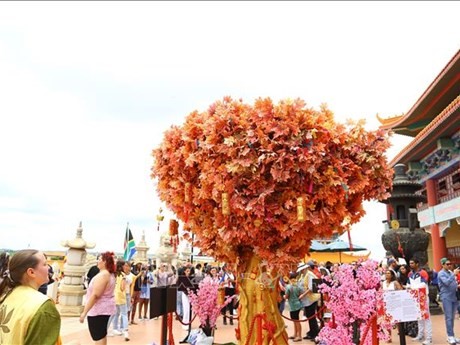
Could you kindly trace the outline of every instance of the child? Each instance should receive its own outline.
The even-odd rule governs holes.
[[[294,342],[298,342],[302,340],[301,329],[301,324],[299,321],[299,313],[302,308],[302,304],[300,300],[303,297],[301,288],[297,284],[297,273],[293,272],[289,275],[290,280],[285,291],[285,298],[288,302],[290,311],[290,318],[294,320],[294,336],[289,337],[289,339],[293,339]]]

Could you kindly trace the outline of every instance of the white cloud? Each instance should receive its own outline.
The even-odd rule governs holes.
[[[0,3],[0,244],[17,249],[29,245],[45,249],[60,249],[59,241],[74,237],[79,221],[83,221],[84,238],[97,243],[96,251],[103,248],[121,251],[126,223],[130,222],[135,238],[139,240],[143,229],[150,247],[156,247],[156,215],[161,205],[149,176],[152,162],[150,151],[161,142],[163,131],[173,124],[180,124],[186,115],[195,109],[204,110],[215,100],[228,95],[250,102],[255,98],[269,96],[275,99],[301,97],[314,107],[326,101],[339,120],[347,118],[366,118],[371,128],[379,126],[374,115],[389,116],[406,112],[459,48],[457,17],[460,8],[457,2],[123,2],[20,2]],[[383,230],[384,204],[365,206],[369,214],[351,232],[355,243],[382,249],[379,238]],[[388,154],[391,158],[408,140],[394,137],[395,145]],[[161,229],[166,230],[171,215],[167,215]]]

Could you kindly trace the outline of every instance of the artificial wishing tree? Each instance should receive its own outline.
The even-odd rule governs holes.
[[[389,168],[384,154],[389,145],[387,133],[381,130],[365,131],[363,121],[340,124],[334,121],[333,113],[324,106],[317,110],[309,108],[303,100],[282,100],[276,105],[269,98],[256,100],[253,105],[227,97],[211,105],[207,111],[190,113],[181,126],[173,126],[165,132],[161,145],[153,150],[154,164],[152,168],[152,178],[156,179],[158,195],[195,236],[195,244],[204,252],[220,261],[235,264],[238,280],[238,291],[240,295],[240,313],[237,337],[242,343],[253,343],[252,328],[255,316],[261,313],[266,315],[277,343],[288,343],[283,321],[277,310],[277,274],[286,271],[306,255],[313,238],[330,236],[334,231],[340,234],[364,215],[362,200],[386,198],[391,185],[392,169]]]

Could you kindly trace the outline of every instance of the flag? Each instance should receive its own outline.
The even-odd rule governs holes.
[[[134,255],[136,252],[134,239],[128,224],[126,229],[126,233],[124,243],[124,260],[127,261],[131,260]]]

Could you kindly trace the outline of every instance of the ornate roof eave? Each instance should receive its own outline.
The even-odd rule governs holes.
[[[393,186],[397,185],[400,186],[407,186],[422,187],[422,184],[417,181],[412,181],[408,180],[410,181],[393,181]]]
[[[383,118],[378,114],[376,114],[377,120],[382,124],[381,128],[383,128],[388,129],[393,127],[393,125],[397,124],[404,116],[404,114],[392,116],[391,117]]]
[[[399,193],[401,194],[396,194],[392,195],[385,200],[387,200],[405,198],[405,199],[409,198],[413,200],[422,201],[426,201],[426,197],[425,196],[411,193]]]
[[[455,86],[460,80],[459,66],[460,62],[460,49],[457,52],[423,93],[417,101],[405,115],[394,116],[389,118],[384,119],[377,115],[377,118],[382,125],[380,128],[385,129],[392,129],[395,133],[414,137],[420,132],[429,121],[431,117],[427,115],[438,102],[444,95],[448,97],[451,92],[455,92]]]
[[[394,157],[390,163],[390,166],[393,166],[399,163],[406,163],[411,160],[411,156],[413,155],[413,150],[418,146],[424,141],[428,142],[428,141],[432,142],[435,141],[431,135],[435,129],[441,128],[441,126],[445,127],[445,121],[455,112],[460,109],[460,94],[432,121],[421,131],[417,135],[407,146]],[[455,130],[454,128],[451,129]]]

